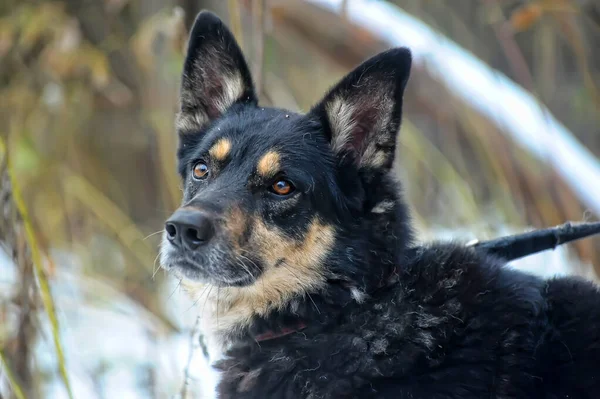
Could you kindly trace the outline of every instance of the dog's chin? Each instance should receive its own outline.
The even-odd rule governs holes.
[[[226,281],[219,281],[217,285],[221,286],[230,287],[244,287],[253,285],[257,279],[256,277],[251,277],[247,275],[245,276],[241,276],[238,278]]]
[[[193,264],[185,261],[168,263],[167,269],[169,273],[172,273],[178,277],[191,281],[213,285],[219,287],[243,287],[252,285],[257,280],[258,276],[250,276],[249,274],[231,275],[227,276],[223,274],[216,275],[211,273],[207,273],[202,266]]]
[[[246,258],[252,267],[240,261],[236,261],[227,257],[219,257],[215,256],[209,252],[201,256],[198,254],[192,256],[180,253],[164,237],[161,249],[161,264],[164,269],[179,278],[203,284],[208,284],[220,287],[243,287],[253,285],[261,274],[262,269],[258,266],[260,263]],[[222,248],[220,252],[228,252]]]

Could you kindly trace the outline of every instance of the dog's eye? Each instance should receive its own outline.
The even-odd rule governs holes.
[[[194,165],[193,170],[193,177],[198,180],[200,180],[204,179],[209,176],[208,175],[209,172],[208,167],[205,162],[198,162]]]
[[[271,186],[271,191],[278,195],[284,196],[289,194],[293,192],[295,189],[291,182],[290,182],[286,180],[282,179],[277,181]]]

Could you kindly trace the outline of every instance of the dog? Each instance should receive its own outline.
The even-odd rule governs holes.
[[[205,10],[198,15],[190,35],[181,84],[180,109],[175,121],[179,137],[178,168],[183,184],[183,203],[166,222],[161,251],[161,265],[178,277],[200,306],[202,331],[210,347],[218,347],[224,354],[214,365],[222,374],[217,390],[220,398],[600,398],[600,289],[592,283],[575,277],[543,279],[505,267],[505,261],[457,243],[435,242],[416,246],[408,208],[392,169],[401,122],[403,95],[411,71],[411,51],[396,47],[368,59],[342,79],[306,114],[259,106],[250,71],[234,36],[217,16]]]

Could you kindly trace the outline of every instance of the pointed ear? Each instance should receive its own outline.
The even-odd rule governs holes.
[[[411,52],[405,48],[395,48],[379,54],[363,63],[339,82],[309,113],[322,121],[333,151],[341,158],[352,157],[358,168],[368,168],[384,171],[392,167],[394,158],[396,138],[401,122],[403,93],[410,74],[411,62]]]
[[[176,126],[179,132],[184,134],[199,131],[210,122],[224,114],[231,106],[237,103],[257,104],[257,101],[250,72],[241,50],[235,40],[234,36],[216,15],[207,11],[201,11],[195,21],[190,35],[181,84],[180,111],[176,120]]]

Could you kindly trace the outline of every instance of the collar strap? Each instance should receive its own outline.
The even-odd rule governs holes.
[[[280,331],[271,330],[267,330],[264,332],[255,336],[254,339],[257,342],[261,342],[270,340],[282,337],[293,333],[298,332],[306,328],[306,323],[300,321],[294,325],[290,327],[283,327]]]

